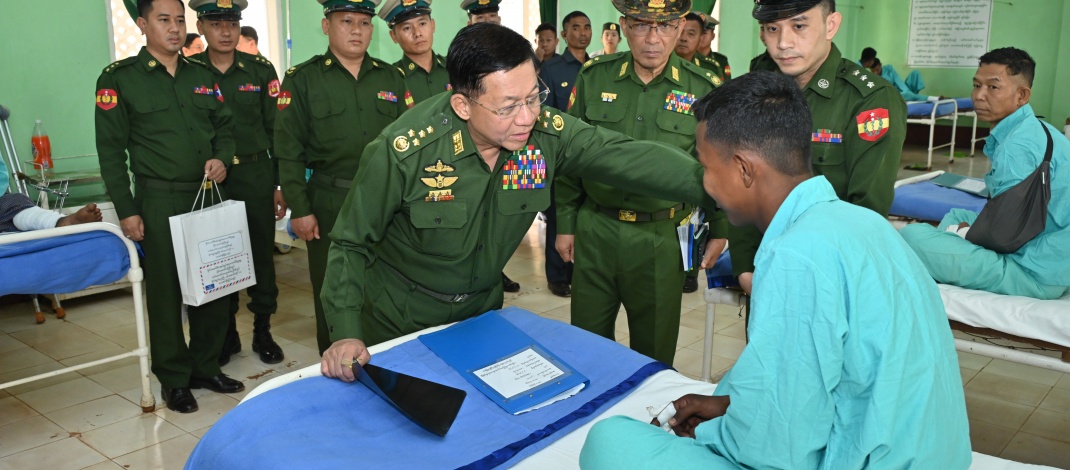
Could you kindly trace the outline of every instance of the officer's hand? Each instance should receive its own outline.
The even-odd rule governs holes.
[[[703,258],[699,267],[701,269],[711,269],[720,255],[721,255],[729,241],[724,238],[712,238],[708,240]]]
[[[281,190],[276,189],[273,196],[275,212],[276,220],[280,220],[285,217],[286,213],[288,207],[282,194]]]
[[[217,159],[207,160],[205,167],[205,174],[208,179],[216,183],[221,183],[226,179],[227,171],[223,162]]]
[[[753,282],[753,272],[746,272],[738,275],[738,280],[742,289],[748,294],[746,295],[751,295],[752,286]]]
[[[708,396],[692,394],[688,394],[672,402],[677,412],[668,422],[676,434],[682,437],[695,437],[694,430],[699,424],[724,415],[730,403],[729,396]]]
[[[318,227],[318,223],[315,215],[311,214],[310,215],[294,219],[291,219],[291,225],[294,233],[302,240],[307,241],[320,238]]]
[[[344,339],[334,342],[324,353],[321,360],[321,371],[324,376],[341,380],[345,382],[353,382],[359,373],[359,369],[370,361],[370,355],[361,339]]]
[[[142,241],[144,236],[144,226],[142,218],[138,215],[134,215],[123,219],[120,222],[121,227],[123,232],[126,237],[133,241]]]
[[[555,243],[555,248],[565,262],[574,262],[574,245],[575,235],[558,234]]]

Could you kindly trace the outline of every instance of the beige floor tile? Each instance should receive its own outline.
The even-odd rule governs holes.
[[[680,326],[676,345],[678,349],[686,347],[702,351],[705,335],[703,330],[682,326]]]
[[[70,437],[69,433],[43,416],[37,416],[8,424],[0,427],[0,458],[38,447],[56,441]]]
[[[72,380],[15,396],[40,413],[47,413],[107,396],[115,393],[84,377],[80,377]]]
[[[996,456],[1000,454],[1016,432],[1015,430],[1002,427],[996,425],[978,421],[970,420],[969,422],[972,450],[983,454]]]
[[[960,367],[960,371],[962,382],[964,386],[969,383],[969,382],[978,372],[977,370],[969,369]]]
[[[115,344],[81,327],[69,322],[50,322],[37,328],[26,330],[11,335],[17,339],[56,360],[60,360],[111,348],[117,348]]]
[[[682,373],[697,377],[701,376],[702,362],[702,356],[701,352],[694,351],[686,348],[677,351],[675,357],[673,367]],[[734,361],[726,358],[714,355],[712,359],[711,366],[711,370],[715,373],[726,370],[731,367]]]
[[[82,377],[78,372],[70,372],[34,381],[20,385],[6,388],[5,392],[13,396],[61,383],[67,382]],[[41,374],[58,370],[64,367],[60,362],[51,361],[44,364],[29,367],[11,372],[0,374],[0,383],[5,383],[30,377]]]
[[[960,367],[977,371],[981,370],[992,361],[992,358],[987,357],[967,352],[957,351]]]
[[[111,370],[89,375],[88,378],[111,391],[116,393],[140,386],[141,381],[140,368],[137,362],[133,362]],[[158,388],[159,384],[154,375],[149,372],[150,383],[154,387]]]
[[[142,391],[139,386],[119,392],[119,396],[139,406],[141,405]],[[150,391],[154,399],[154,406],[158,409],[164,408],[166,405],[161,396],[161,386],[157,383],[153,383],[150,388]]]
[[[272,325],[272,333],[273,337],[280,337],[292,342],[299,343],[305,340],[311,339],[315,345],[316,333],[316,329],[315,320],[311,318],[300,318],[302,319],[292,320]]]
[[[82,470],[125,470],[124,467],[110,460],[105,460],[105,461],[95,465],[87,467]]]
[[[513,305],[535,313],[540,313],[549,311],[565,305],[570,305],[571,299],[558,297],[542,289],[537,289],[530,294],[514,298],[510,303]]]
[[[1004,376],[1037,383],[1050,386],[1054,386],[1059,380],[1063,374],[1056,371],[1021,364],[998,359],[993,359],[983,370],[987,372],[998,374]]]
[[[571,301],[569,303],[542,313],[543,316],[556,319],[561,321],[565,323],[570,323],[571,317]]]
[[[1065,374],[1065,372],[1055,386],[1059,388],[1070,389],[1070,374]]]
[[[189,433],[192,436],[198,439],[198,440],[203,438],[206,433],[211,429],[211,425],[203,428]]]
[[[0,426],[6,425],[12,423],[40,415],[39,413],[23,402],[15,397],[0,398]]]
[[[227,394],[212,393],[197,399],[199,410],[192,413],[178,413],[165,408],[159,409],[154,413],[186,432],[194,431],[214,424],[217,420],[236,406],[239,400]]]
[[[133,310],[121,309],[117,309],[89,316],[81,315],[72,315],[69,319],[70,322],[95,333],[99,334],[122,325],[133,325],[136,321],[135,315]]]
[[[23,303],[4,307],[3,312],[0,312],[0,331],[9,334],[33,328],[40,326],[35,323],[34,310],[30,302]],[[55,321],[55,317],[48,313],[47,318]],[[43,303],[41,307],[46,307]]]
[[[977,393],[1016,403],[1034,407],[1041,403],[1051,387],[1036,383],[1016,379],[987,372],[981,370],[966,386],[966,390]]]
[[[123,455],[148,447],[183,434],[182,429],[168,422],[159,416],[149,413],[100,428],[82,434],[81,440],[111,459]]]
[[[112,343],[110,346],[102,347],[91,352],[84,354],[61,359],[59,362],[65,366],[73,366],[80,365],[107,358],[112,358],[129,352],[132,350]],[[80,369],[78,373],[86,376],[122,367],[137,362],[137,358],[127,357],[84,369]]]
[[[1040,409],[1048,410],[1066,414],[1070,414],[1070,390],[1061,388],[1053,388],[1048,394],[1044,400],[1039,406]]]
[[[1031,434],[1063,442],[1070,444],[1070,415],[1053,411],[1041,409],[1036,409],[1021,428],[1021,431]]]
[[[1049,439],[1024,432],[1018,432],[1007,445],[999,457],[1019,462],[1040,465],[1046,465],[1065,469],[1070,459],[1070,444],[1063,442]]]
[[[80,433],[85,432],[138,416],[143,413],[140,407],[121,397],[113,394],[105,397],[44,414],[46,417],[67,431]]]
[[[966,389],[965,397],[968,416],[971,422],[981,422],[1011,429],[1017,431],[1026,421],[1033,412],[1034,407],[1006,401],[986,395],[980,394]]]
[[[4,374],[35,366],[48,364],[55,362],[52,358],[45,354],[30,347],[12,350],[0,355],[0,374]],[[0,379],[0,384],[5,380]],[[27,376],[32,374],[26,374]]]
[[[7,334],[0,334],[0,354],[6,353],[17,349],[29,347],[27,345]]]
[[[718,331],[718,334],[746,341],[746,323],[742,320],[740,320]]]
[[[739,357],[746,345],[745,341],[740,339],[727,336],[720,334],[715,334],[713,340],[712,351],[714,355],[734,361]],[[701,352],[703,349],[703,342],[698,342],[687,347],[690,349]]]
[[[184,434],[173,439],[167,440],[140,450],[113,459],[128,470],[181,470],[184,466],[186,461],[198,442],[197,438],[188,434]]]
[[[29,469],[33,468],[55,470],[62,470],[66,469],[77,470],[107,461],[107,458],[75,438],[67,438],[5,457],[0,460],[0,468],[21,469]]]

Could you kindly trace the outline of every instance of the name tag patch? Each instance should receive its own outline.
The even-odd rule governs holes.
[[[534,145],[529,145],[525,148],[514,152],[503,166],[502,190],[537,189],[545,188],[546,170],[546,164],[540,149],[535,149]]]

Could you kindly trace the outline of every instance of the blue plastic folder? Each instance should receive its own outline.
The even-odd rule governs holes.
[[[496,312],[489,312],[439,331],[419,336],[420,341],[467,380],[470,384],[507,412],[516,415],[567,397],[561,397],[576,388],[589,386],[589,380],[510,322]]]

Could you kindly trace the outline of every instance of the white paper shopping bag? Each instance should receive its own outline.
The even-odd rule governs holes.
[[[170,217],[169,221],[181,290],[184,304],[198,306],[254,285],[256,281],[254,272],[245,206],[244,202],[229,200],[204,208],[198,208],[195,200],[193,212]],[[203,191],[198,200],[203,204]]]

